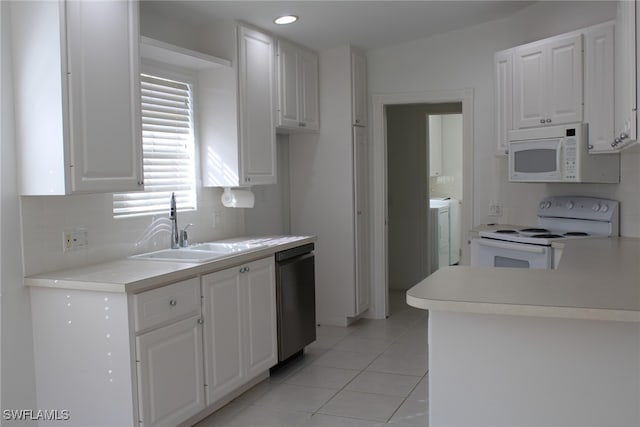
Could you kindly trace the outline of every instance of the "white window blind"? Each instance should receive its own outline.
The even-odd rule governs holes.
[[[149,75],[141,73],[143,152],[144,192],[114,194],[114,217],[164,213],[168,213],[171,194],[175,192],[178,210],[193,210],[197,208],[194,148],[192,88],[190,84]]]

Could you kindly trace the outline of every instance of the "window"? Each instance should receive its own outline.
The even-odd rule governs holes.
[[[195,168],[195,158],[193,112],[193,85],[189,83],[141,73],[143,152],[143,167],[145,190],[141,192],[114,194],[114,217],[118,217],[167,213],[172,191],[176,196],[178,211],[195,210],[197,206]]]

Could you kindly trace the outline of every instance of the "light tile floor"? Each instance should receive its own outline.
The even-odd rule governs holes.
[[[427,390],[427,312],[409,307],[405,304],[404,292],[390,292],[390,317],[385,320],[362,319],[348,328],[325,326],[317,327],[317,341],[306,348],[304,356],[275,371],[270,377],[201,422],[194,427],[377,427],[381,426],[396,427],[427,426],[428,399]]]

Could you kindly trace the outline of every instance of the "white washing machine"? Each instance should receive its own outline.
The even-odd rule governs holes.
[[[438,255],[436,259],[434,252],[432,250],[432,272],[439,267],[447,265],[454,265],[460,263],[461,237],[461,203],[458,199],[444,198],[430,198],[431,218],[431,236],[437,236],[438,245],[433,241],[434,248],[438,248]],[[449,252],[445,256],[445,250]]]

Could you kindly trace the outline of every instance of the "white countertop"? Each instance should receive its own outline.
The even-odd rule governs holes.
[[[277,252],[317,241],[315,236],[262,236],[260,237],[245,237],[222,240],[220,242],[232,242],[259,241],[264,245],[256,249],[215,259],[209,262],[201,263],[154,261],[131,259],[122,259],[78,268],[63,270],[31,276],[25,278],[25,285],[29,286],[96,291],[137,293],[160,286],[211,272],[220,270],[272,255]]]
[[[615,238],[574,239],[553,244],[564,249],[558,269],[548,270],[459,266],[445,267],[423,280],[407,292],[407,304],[422,309],[477,313],[503,314],[584,319],[640,322],[640,238]]]

